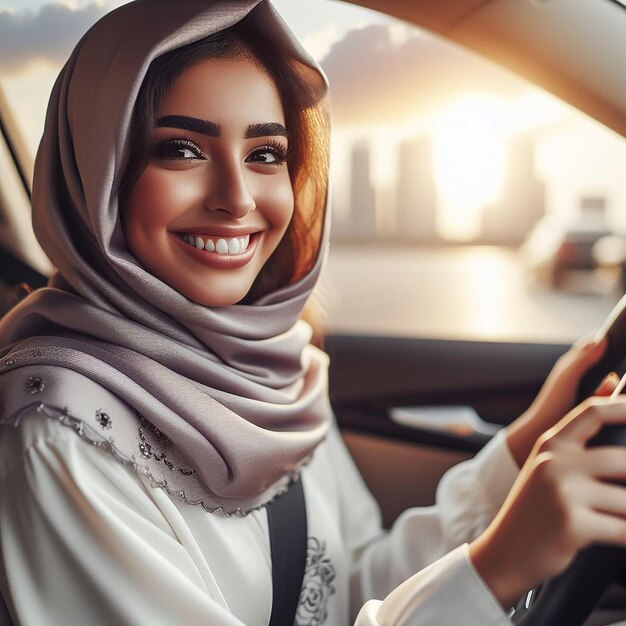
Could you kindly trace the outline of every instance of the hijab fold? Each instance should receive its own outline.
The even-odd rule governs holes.
[[[286,59],[295,65],[320,100],[326,96],[326,81],[316,62],[303,50],[268,0],[137,0],[106,15],[81,39],[54,85],[36,163],[33,190],[33,223],[36,235],[57,270],[46,287],[32,292],[0,321],[0,415],[3,425],[14,425],[34,405],[42,414],[68,425],[91,442],[103,448],[163,489],[207,510],[244,514],[267,503],[289,485],[326,435],[331,415],[327,391],[327,356],[310,344],[311,328],[298,318],[319,276],[327,250],[329,219],[326,214],[321,243],[313,269],[296,283],[280,288],[251,304],[209,307],[193,302],[143,268],[127,249],[121,221],[117,190],[126,164],[130,123],[136,98],[149,66],[156,57],[223,30],[245,18],[270,36]]]

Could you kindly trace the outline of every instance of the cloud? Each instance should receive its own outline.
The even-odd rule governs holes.
[[[107,11],[106,7],[93,3],[81,8],[73,9],[63,4],[56,3],[42,6],[38,11],[22,11],[16,12],[0,10],[0,73],[6,75],[17,74],[24,70],[31,64],[38,61],[51,62],[59,65],[66,60],[74,46],[85,32]]]
[[[316,59],[326,56],[335,42],[341,38],[336,24],[330,23],[323,27],[307,35],[302,41],[304,48]]]
[[[456,96],[475,91],[492,93],[505,97],[514,97],[528,91],[527,84],[501,68],[437,37],[407,29],[400,32],[388,25],[373,25],[357,30],[351,30],[339,41],[334,44],[322,62],[331,84],[331,99],[334,119],[340,123],[383,123],[394,124],[426,114]]]

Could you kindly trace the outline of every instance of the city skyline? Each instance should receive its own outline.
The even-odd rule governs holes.
[[[355,141],[350,148],[347,210],[338,211],[339,216],[335,219],[334,240],[341,241],[390,240],[411,243],[437,244],[448,240],[441,232],[439,226],[441,206],[435,178],[432,140],[425,135],[398,142],[397,147],[397,166],[395,179],[387,190],[373,184],[371,150],[370,144],[363,140]],[[471,243],[482,243],[513,246],[519,245],[546,212],[546,185],[535,173],[535,140],[531,134],[517,136],[510,144],[506,153],[502,190],[496,202],[481,207],[481,227],[476,237],[468,238]]]

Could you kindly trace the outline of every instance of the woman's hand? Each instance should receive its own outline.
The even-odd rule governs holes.
[[[510,450],[519,467],[523,465],[527,457],[539,436],[558,422],[574,406],[577,388],[582,377],[602,356],[606,348],[606,338],[597,344],[590,338],[583,338],[577,342],[564,354],[557,361],[536,398],[528,409],[514,422],[507,429],[507,442]],[[601,396],[610,395],[620,380],[616,373],[610,373],[594,393]]]
[[[626,488],[606,481],[626,481],[626,448],[613,446],[586,448],[587,442],[607,424],[626,424],[626,398],[621,396],[616,400],[594,397],[585,401],[570,412],[555,426],[539,438],[502,508],[489,527],[470,546],[470,556],[474,565],[503,607],[511,607],[524,592],[565,569],[580,549],[592,543],[626,544]]]

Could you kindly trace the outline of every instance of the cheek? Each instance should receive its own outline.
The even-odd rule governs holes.
[[[152,227],[159,227],[170,222],[191,203],[195,201],[194,186],[185,175],[175,171],[156,168],[149,165],[144,171],[135,184],[130,194],[126,209],[127,221],[132,230],[150,231]]]
[[[277,230],[283,232],[287,227],[291,219],[294,209],[294,196],[292,186],[288,174],[283,175],[281,172],[279,180],[273,181],[267,181],[266,187],[263,191],[263,215],[272,225]]]

